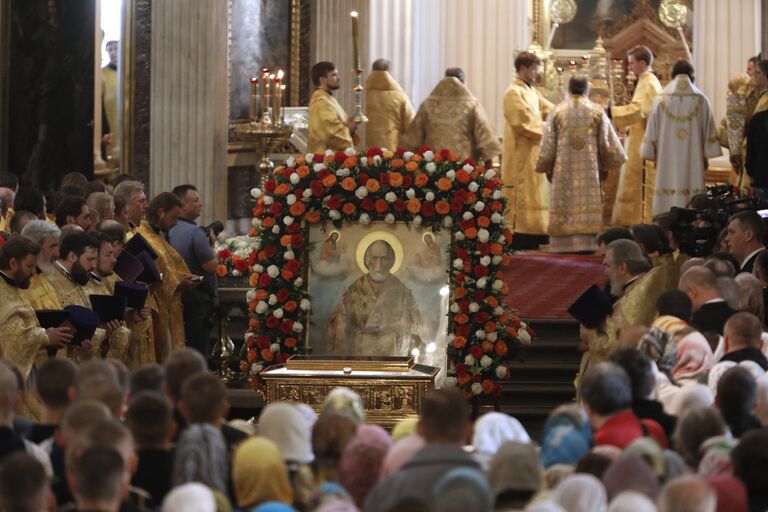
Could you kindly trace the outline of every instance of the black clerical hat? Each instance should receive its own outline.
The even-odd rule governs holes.
[[[142,235],[135,233],[130,240],[128,240],[124,246],[124,250],[137,257],[142,252],[146,252],[153,260],[159,258],[156,252]]]
[[[143,269],[140,275],[135,279],[138,281],[150,284],[161,280],[161,276],[156,264],[150,255],[146,252],[141,252],[135,256],[142,265]]]
[[[125,297],[120,296],[89,294],[92,308],[99,316],[101,323],[106,323],[114,320],[123,321],[127,302]]]
[[[132,282],[143,272],[143,266],[139,260],[136,257],[124,250],[123,250],[117,259],[113,271],[125,281]]]
[[[77,346],[82,345],[83,341],[92,339],[96,329],[101,322],[99,315],[91,309],[75,305],[69,305],[63,309],[69,313],[69,321],[76,331],[71,342],[72,345]]]
[[[115,282],[115,288],[114,295],[117,296],[125,297],[127,302],[127,307],[135,309],[140,309],[144,307],[149,291],[147,287],[141,284],[121,281],[123,282]]]
[[[597,328],[601,323],[612,311],[612,307],[608,298],[605,293],[595,284],[589,288],[568,308],[568,312],[587,328],[592,329]]]
[[[35,312],[40,326],[46,329],[49,328],[55,328],[61,326],[69,317],[69,312],[62,310],[46,309],[44,310],[36,310]]]

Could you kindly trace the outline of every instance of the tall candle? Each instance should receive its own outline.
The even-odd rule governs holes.
[[[272,106],[272,98],[274,94],[274,88],[273,83],[275,76],[274,74],[269,74],[267,81],[268,83],[266,90],[265,101],[265,112],[269,115],[269,111]]]
[[[272,110],[272,120],[274,124],[277,124],[279,119],[280,101],[281,94],[280,90],[281,84],[281,80],[283,76],[283,71],[279,69],[277,73],[278,74],[274,75],[272,87],[273,87]]]
[[[280,108],[280,118],[281,124],[282,124],[284,116],[284,109],[283,100],[285,93],[286,85],[281,85],[280,88],[280,102],[279,100]]]
[[[352,11],[350,14],[352,21],[352,27],[353,49],[353,66],[354,70],[361,70],[360,65],[358,43],[358,15],[357,11]]]
[[[262,77],[261,82],[262,83],[261,98],[261,106],[259,110],[260,117],[263,114],[268,113],[269,104],[268,103],[269,71],[269,68],[261,68]]]
[[[251,86],[250,103],[249,115],[251,120],[257,120],[260,113],[258,108],[259,92],[259,79],[256,77],[252,77],[250,81]]]

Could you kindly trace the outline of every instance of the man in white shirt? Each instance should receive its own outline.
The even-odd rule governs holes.
[[[726,241],[730,251],[740,262],[740,267],[736,273],[746,272],[751,273],[757,256],[761,250],[765,249],[764,240],[765,227],[763,220],[757,212],[753,210],[744,210],[731,216],[727,229],[727,234]]]

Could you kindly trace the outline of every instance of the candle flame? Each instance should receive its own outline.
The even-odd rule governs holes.
[[[286,88],[286,86],[284,85],[282,85],[280,86],[281,90],[285,90]]]
[[[269,77],[270,80],[274,80],[275,76],[274,74],[270,74]]]
[[[277,74],[276,76],[278,80],[280,80],[282,79],[284,75],[284,71],[281,69],[279,69]]]
[[[356,11],[351,11],[350,14],[353,18],[357,18],[358,16],[358,12]]]
[[[250,81],[254,84],[258,83],[259,79],[258,78],[254,76],[255,77],[252,77]]]
[[[268,73],[270,69],[265,67],[261,69],[262,74],[263,73]]]

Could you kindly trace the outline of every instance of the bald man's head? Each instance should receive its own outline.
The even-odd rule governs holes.
[[[678,289],[686,293],[690,297],[694,311],[696,311],[706,302],[713,299],[722,298],[722,294],[719,287],[717,278],[711,270],[702,265],[690,268],[682,276],[679,282]]]

